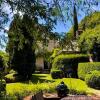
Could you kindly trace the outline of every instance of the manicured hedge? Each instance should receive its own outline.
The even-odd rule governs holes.
[[[52,66],[53,71],[54,70],[62,70],[63,68],[64,72],[66,72],[70,69],[71,69],[75,72],[72,73],[74,73],[74,77],[77,77],[77,71],[78,63],[81,62],[88,62],[89,60],[89,55],[81,54],[69,54],[65,55],[60,55],[54,58]]]
[[[63,71],[59,70],[52,70],[51,73],[51,77],[54,79],[63,78],[64,76],[64,75]]]
[[[78,76],[79,78],[84,80],[85,78],[86,74],[90,73],[90,71],[96,70],[100,70],[100,62],[88,62],[86,63],[79,63],[78,66]]]
[[[100,89],[100,71],[95,70],[95,71],[90,72],[90,74],[87,74],[85,78],[85,80],[88,86],[96,89]]]

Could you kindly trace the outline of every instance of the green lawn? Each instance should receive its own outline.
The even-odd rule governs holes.
[[[64,81],[66,85],[67,85],[70,90],[71,93],[73,93],[77,92],[79,94],[89,93],[93,92],[91,90],[93,89],[88,88],[84,81],[83,81],[79,79],[70,78],[56,79],[52,79],[50,75],[48,74],[33,74],[32,80],[28,82],[23,83],[19,82],[7,84],[6,88],[7,92],[7,94],[12,95],[10,96],[18,95],[23,96],[35,93],[40,90],[44,90],[46,92],[56,92],[55,89],[56,86],[62,81]]]

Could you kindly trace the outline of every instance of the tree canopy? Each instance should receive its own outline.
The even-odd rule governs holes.
[[[95,44],[95,43],[100,44],[100,25],[98,25],[98,26],[92,29],[86,29],[86,31],[85,31],[80,35],[79,42],[79,46],[80,46],[82,50],[88,51],[92,50]]]
[[[82,28],[82,26],[85,20],[86,23],[85,28],[85,29],[81,35],[80,36],[78,41],[80,49],[82,50],[80,51],[87,52],[93,53],[96,58],[96,61],[99,61],[100,60],[99,56],[100,56],[99,48],[100,50],[100,20],[99,22],[100,18],[100,12],[96,12],[92,14],[91,15],[86,17],[81,21],[80,25]]]
[[[49,13],[48,10],[45,5],[39,4],[40,3],[36,4],[33,3],[34,5],[27,9],[26,10],[23,7],[21,10],[24,9],[25,11],[26,12],[21,12],[22,13],[20,16],[20,9],[18,11],[16,15],[14,15],[14,18],[10,25],[10,28],[8,32],[8,41],[7,50],[9,54],[10,58],[10,67],[17,71],[19,75],[20,75],[24,78],[22,79],[30,79],[30,78],[32,74],[35,70],[35,53],[37,41],[40,41],[46,44],[46,40],[48,36],[48,39],[51,33],[52,35],[52,30],[53,24],[55,24],[54,20],[51,18],[53,17],[50,11]],[[39,22],[42,21],[43,21],[43,23]],[[31,9],[32,11],[29,10]],[[28,14],[27,12],[28,10]],[[23,2],[24,4],[24,1]],[[26,2],[25,3],[26,5]]]

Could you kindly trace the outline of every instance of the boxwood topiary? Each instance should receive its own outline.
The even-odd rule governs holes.
[[[64,55],[60,55],[54,58],[52,66],[53,71],[54,70],[62,70],[62,68],[65,73],[67,73],[70,69],[73,73],[73,77],[77,77],[77,71],[78,63],[81,62],[85,62],[89,61],[89,57],[88,59],[89,56],[85,54],[66,54]]]
[[[85,80],[88,86],[93,88],[100,89],[100,71],[94,70],[96,71],[93,71],[86,75]]]
[[[100,72],[100,62],[88,62],[86,63],[79,63],[78,66],[78,77],[83,80],[85,79],[86,74],[87,74],[91,71],[95,70],[99,70]]]
[[[52,70],[51,73],[51,77],[54,79],[63,78],[64,74],[63,75],[63,71],[59,70]]]

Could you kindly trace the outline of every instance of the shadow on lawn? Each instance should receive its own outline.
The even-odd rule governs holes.
[[[36,84],[37,83],[44,83],[51,82],[51,83],[56,81],[52,80],[46,79],[47,76],[42,76],[32,75],[31,82]]]

